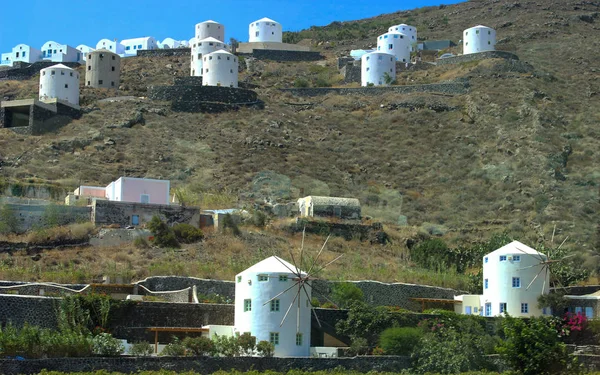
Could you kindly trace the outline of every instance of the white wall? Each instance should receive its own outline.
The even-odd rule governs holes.
[[[369,83],[373,83],[375,86],[386,85],[384,77],[387,72],[394,80],[396,76],[396,63],[395,56],[393,55],[381,52],[371,52],[373,53],[366,54],[361,57],[361,86],[368,86]]]
[[[404,62],[410,62],[411,45],[411,41],[409,36],[405,34],[395,32],[393,33],[387,33],[379,36],[377,42],[377,52],[383,52],[391,54],[395,56],[397,61]]]
[[[76,62],[80,63],[84,61],[84,57],[82,52],[77,49],[73,47],[52,41],[48,41],[43,45],[41,50],[43,59],[54,62]]]
[[[483,268],[484,286],[482,302],[484,309],[484,315],[489,316],[501,315],[500,308],[500,303],[506,303],[508,313],[512,316],[521,317],[542,315],[543,310],[538,308],[538,298],[542,293],[543,288],[546,295],[549,290],[549,273],[543,271],[527,291],[527,287],[541,270],[540,256],[546,260],[546,255],[526,254],[518,250],[518,248],[529,251],[527,246],[516,241],[485,256],[483,260]],[[526,303],[528,307],[528,313],[521,313],[521,303]],[[513,277],[519,277],[519,287],[513,287]],[[492,311],[487,314],[485,306],[489,302]],[[488,284],[486,289],[486,278]]]
[[[12,65],[12,63],[17,61],[21,62],[32,63],[42,60],[42,52],[30,46],[23,44],[19,44],[12,49],[12,52],[2,54],[2,65]]]
[[[195,29],[195,38],[197,41],[208,38],[214,38],[222,42],[226,41],[225,40],[225,26],[217,22],[210,20],[196,24]],[[190,43],[194,43],[191,40]]]
[[[82,44],[76,47],[76,49],[80,52],[82,53],[82,57],[83,61],[86,61],[87,59],[87,55],[90,51],[91,52],[96,50],[92,47],[85,45]]]
[[[203,76],[203,56],[209,54],[218,50],[225,50],[225,44],[221,41],[214,38],[206,38],[196,42],[192,45],[191,52],[191,68],[190,72],[191,76]]]
[[[274,21],[267,18],[262,19],[254,22],[249,25],[249,42],[282,42],[282,25]]]
[[[220,50],[203,56],[203,85],[210,86],[238,87],[238,61],[236,56],[224,50]]]
[[[479,25],[463,31],[463,54],[469,54],[487,51],[491,51],[495,50],[496,40],[496,32],[495,30],[485,26]]]
[[[42,101],[54,98],[64,100],[70,103],[77,105],[79,104],[79,74],[78,72],[63,65],[59,64],[41,70],[40,73],[39,98]]]

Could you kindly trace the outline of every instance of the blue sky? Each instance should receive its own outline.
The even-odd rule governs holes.
[[[194,25],[210,18],[226,26],[226,41],[233,37],[241,41],[248,41],[248,23],[264,17],[268,17],[282,23],[284,31],[297,31],[314,25],[321,26],[336,21],[354,20],[402,10],[425,6],[458,3],[458,0],[408,0],[400,1],[386,0],[299,0],[295,1],[287,0],[189,0],[169,1],[147,0],[61,0],[49,1],[29,0],[25,6],[19,1],[3,1],[1,13],[5,14],[0,22],[0,52],[9,52],[16,44],[25,43],[39,49],[46,41],[51,40],[75,47],[82,43],[93,47],[102,38],[122,40],[135,37],[152,36],[159,40],[169,37],[180,40],[189,39],[194,36]]]

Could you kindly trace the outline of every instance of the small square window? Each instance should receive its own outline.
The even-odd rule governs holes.
[[[65,84],[64,87],[67,88],[68,88],[68,84]]]
[[[111,68],[113,72],[114,70],[115,72],[115,67],[114,66]]]
[[[507,260],[507,256],[505,255],[501,255],[499,258],[500,261],[505,261]]]
[[[71,71],[70,74],[71,78],[73,75],[73,73]]]
[[[252,310],[251,299],[245,299],[244,302],[244,312],[250,312]]]
[[[521,287],[520,278],[518,277],[513,277],[512,280],[512,287],[515,288],[519,288]]]
[[[114,87],[115,86],[115,82],[113,81],[111,81],[111,86]]]
[[[91,71],[91,67],[92,69],[91,65],[88,65],[88,71]]]
[[[99,80],[98,82],[101,86],[103,84],[103,80]]]
[[[488,263],[488,257],[485,257],[484,259],[484,263]]]
[[[270,335],[269,340],[271,344],[275,345],[279,345],[279,333],[277,332],[270,332]]]
[[[87,85],[90,86],[91,84],[91,82],[89,81],[87,81]]]
[[[227,60],[230,60],[230,56],[227,56]]]
[[[53,71],[55,70],[51,71],[51,75],[55,75],[55,71]]]
[[[237,283],[240,283],[242,280],[242,276],[237,276]]]
[[[258,277],[258,281],[263,282],[269,281],[269,277],[266,275],[259,275]]]
[[[112,56],[112,60],[116,60],[115,56]]]
[[[288,280],[288,276],[286,275],[280,275],[279,277],[279,281],[283,282],[287,282]]]
[[[302,346],[303,341],[303,337],[302,333],[297,333],[296,336],[296,346]]]
[[[276,300],[271,300],[270,305],[270,311],[273,312],[279,312],[280,310],[280,300],[278,299],[274,299]]]
[[[520,262],[521,258],[520,255],[514,255],[513,258],[513,262]]]
[[[507,303],[503,302],[502,301],[499,305],[499,309],[500,313],[505,313],[507,310]]]
[[[488,279],[485,279],[484,282],[484,289],[488,289],[489,285],[489,283]]]
[[[521,303],[521,313],[528,313],[528,303]]]

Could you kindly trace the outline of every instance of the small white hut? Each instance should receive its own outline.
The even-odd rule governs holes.
[[[411,43],[412,50],[414,51],[416,46],[418,37],[417,28],[413,26],[405,24],[398,24],[400,25],[395,25],[389,28],[388,31],[390,33],[400,33],[404,34],[408,36]]]
[[[396,76],[396,58],[394,55],[379,51],[377,52],[373,52],[366,54],[361,57],[361,86],[367,86],[371,85],[380,86],[385,85],[390,83],[389,80],[395,80]]]
[[[249,25],[249,42],[273,42],[282,43],[282,25],[275,21],[268,18],[263,18],[254,22]]]
[[[221,41],[212,37],[209,37],[198,41],[194,43],[191,49],[191,76],[203,76],[203,56],[219,50],[225,50],[225,44]]]
[[[355,198],[329,197],[318,196],[308,196],[297,200],[300,217],[335,217],[345,219],[360,219],[361,215],[361,208],[359,200]]]
[[[224,50],[219,50],[203,56],[203,85],[210,86],[238,87],[238,61],[236,56]]]
[[[225,41],[225,26],[217,22],[209,20],[202,22],[195,25],[195,37],[197,41],[208,38],[213,38],[223,42]]]
[[[298,287],[294,287],[268,303],[271,299],[292,286],[295,282],[295,266],[273,255],[236,275],[235,284],[235,318],[234,329],[236,333],[242,334],[247,332],[256,337],[257,341],[265,340],[274,344],[276,357],[307,357],[310,353],[311,316],[311,288],[307,285],[306,289],[308,296],[301,290],[298,295]],[[292,303],[294,303],[282,325],[283,318]],[[293,301],[296,294],[300,300]],[[300,274],[307,275],[302,270]]]
[[[463,54],[469,54],[488,51],[494,51],[496,43],[496,32],[494,29],[480,25],[479,25],[474,27],[464,30],[463,35]]]
[[[83,61],[86,61],[88,53],[94,51],[95,49],[95,48],[85,45],[82,44],[76,47],[76,49],[82,53],[82,57]]]
[[[162,49],[170,49],[179,48],[183,45],[181,45],[181,41],[168,37],[163,40],[163,41],[159,43],[159,48]]]
[[[121,55],[125,53],[125,48],[121,43],[116,41],[117,40],[102,39],[97,43],[96,48],[97,49],[105,49],[117,54]]]
[[[404,62],[410,62],[411,44],[411,40],[408,35],[397,32],[389,32],[379,36],[377,42],[377,52],[383,52],[391,54],[395,56],[397,61]]]
[[[58,64],[41,70],[40,73],[39,98],[40,101],[47,101],[53,99],[63,100],[75,105],[79,105],[79,73],[75,70],[61,64]]]

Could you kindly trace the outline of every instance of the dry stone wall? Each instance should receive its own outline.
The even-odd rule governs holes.
[[[298,88],[280,89],[281,91],[290,93],[295,96],[306,97],[324,96],[328,94],[345,95],[376,96],[392,92],[401,94],[416,93],[438,93],[459,95],[467,93],[470,86],[467,81],[460,81],[458,82],[452,82],[432,84],[416,85],[404,85],[381,87],[341,88]]]
[[[43,61],[30,64],[26,63],[15,62],[12,69],[0,70],[0,81],[5,80],[26,80],[31,78],[41,70],[54,65],[59,64],[55,62]],[[69,62],[65,62],[60,64],[62,64],[74,69],[76,69],[81,65],[78,63]]]
[[[501,51],[488,51],[484,52],[462,55],[441,59],[436,59],[436,64],[439,65],[457,64],[488,59],[499,58],[510,60],[519,60],[519,57],[515,54],[509,52]]]
[[[249,57],[253,57],[259,60],[288,61],[317,61],[323,59],[323,56],[317,51],[290,51],[282,50],[260,49],[254,49],[251,54],[240,54],[240,56]]]
[[[145,50],[137,50],[137,57],[155,57],[178,56],[191,56],[191,48],[175,48],[173,49],[167,49]]]

